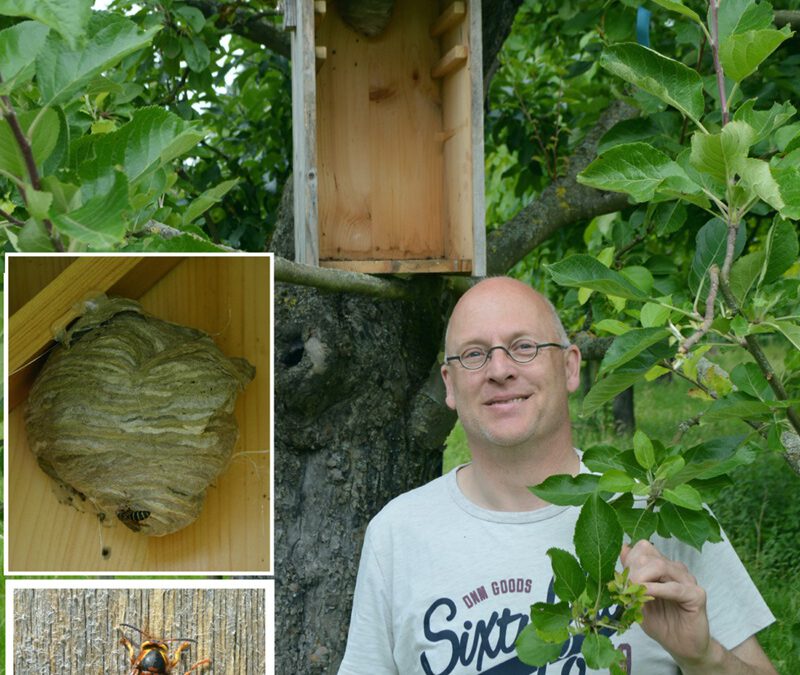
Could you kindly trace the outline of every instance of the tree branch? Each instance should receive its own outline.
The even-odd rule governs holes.
[[[785,401],[789,399],[788,395],[783,385],[763,351],[756,336],[752,334],[747,334],[744,339],[744,346],[752,356],[779,401]],[[728,279],[724,277],[720,279],[720,289],[727,305],[734,314],[742,314],[739,304],[728,283]],[[787,417],[796,433],[800,434],[800,415],[790,406],[785,409]]]
[[[789,25],[794,30],[800,30],[800,11],[794,10],[779,10],[774,12],[774,24],[779,28],[785,25]]]
[[[187,4],[200,10],[206,18],[218,17],[216,24],[219,29],[226,29],[235,34],[262,45],[274,52],[290,59],[290,39],[285,32],[263,17],[263,13],[259,13],[237,6],[238,3],[226,3],[213,0],[184,0]]]
[[[713,264],[708,271],[710,282],[710,287],[707,295],[705,317],[699,329],[683,342],[679,348],[679,352],[685,354],[689,352],[694,345],[698,343],[703,336],[710,330],[714,317],[714,307],[719,288],[719,269],[717,265]]]
[[[595,128],[590,131],[583,142],[571,157],[568,175],[550,184],[537,199],[524,208],[513,218],[487,235],[487,269],[490,275],[504,273],[529,252],[559,229],[580,220],[624,209],[628,204],[628,198],[626,194],[603,192],[578,184],[575,177],[595,158],[600,139],[616,123],[634,116],[636,111],[625,103],[615,102],[604,112]]]
[[[386,299],[399,299],[410,300],[418,296],[408,283],[395,279],[386,279],[363,273],[329,269],[292,262],[280,256],[275,256],[275,265],[274,276],[276,281],[316,287],[321,290],[340,292],[356,293]]]

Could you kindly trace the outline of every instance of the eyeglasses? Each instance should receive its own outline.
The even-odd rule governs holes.
[[[491,357],[493,351],[499,349],[503,351],[515,362],[521,364],[529,363],[536,358],[541,348],[555,347],[564,350],[570,346],[559,343],[536,343],[526,339],[515,341],[510,347],[499,345],[485,349],[481,347],[470,347],[457,356],[450,356],[445,358],[446,365],[452,361],[456,360],[467,370],[480,370]]]

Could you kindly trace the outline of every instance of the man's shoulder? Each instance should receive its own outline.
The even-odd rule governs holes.
[[[445,474],[421,486],[406,492],[394,498],[383,507],[370,523],[370,529],[374,531],[400,527],[413,527],[421,520],[428,520],[441,514],[442,510],[452,504],[448,483],[455,478],[449,474]]]

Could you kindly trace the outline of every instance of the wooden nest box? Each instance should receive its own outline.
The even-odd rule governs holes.
[[[485,274],[485,250],[481,28],[480,1],[387,0],[389,22],[369,36],[347,16],[359,2],[352,0],[287,0],[286,27],[292,31],[293,92],[295,255],[297,262],[369,273],[427,272]]]
[[[8,312],[8,359],[7,512],[8,569],[16,573],[30,572],[267,573],[271,571],[271,388],[271,258],[261,255],[234,256],[24,255],[12,254],[6,257],[6,293]],[[202,512],[192,524],[166,537],[148,537],[132,531],[114,518],[100,526],[92,511],[59,504],[53,481],[42,471],[28,445],[24,416],[29,391],[54,344],[52,327],[65,326],[80,315],[75,304],[97,292],[134,299],[153,317],[205,331],[226,355],[243,357],[256,367],[255,377],[238,396],[235,411],[240,434],[228,469],[208,488]],[[142,466],[142,476],[163,471],[157,463]],[[180,489],[182,475],[174,472],[175,485]]]

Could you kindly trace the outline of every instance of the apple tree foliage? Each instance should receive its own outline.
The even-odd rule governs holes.
[[[25,251],[166,250],[183,251],[220,251],[228,248],[265,249],[279,198],[279,190],[289,172],[290,131],[289,72],[286,60],[235,36],[222,44],[218,28],[198,9],[183,2],[145,3],[119,2],[108,11],[92,11],[92,0],[3,0],[0,6],[0,236],[7,249]]]
[[[597,158],[578,175],[579,182],[598,189],[626,193],[633,207],[628,213],[595,219],[583,234],[587,250],[546,267],[555,284],[574,290],[576,303],[586,308],[591,331],[614,338],[601,363],[598,378],[583,402],[583,414],[590,415],[628,386],[669,373],[692,382],[691,394],[699,398],[698,413],[667,444],[636,431],[632,448],[599,446],[587,449],[583,458],[592,475],[553,476],[531,490],[554,504],[582,506],[574,537],[575,553],[550,549],[558,602],[533,604],[530,621],[517,640],[518,655],[527,663],[540,666],[557,658],[569,636],[582,636],[582,653],[588,666],[622,674],[624,660],[608,636],[642,620],[645,588],[629,582],[617,561],[624,537],[633,542],[657,534],[676,538],[697,549],[720,538],[720,528],[707,506],[730,481],[728,474],[763,451],[781,452],[795,471],[800,473],[798,394],[800,382],[800,272],[797,225],[800,214],[800,123],[790,95],[774,86],[766,96],[759,69],[776,69],[769,59],[793,34],[789,27],[776,28],[771,5],[762,0],[713,0],[703,9],[679,0],[655,0],[653,21],[671,37],[662,51],[597,33],[603,47],[597,64],[617,79],[616,92],[641,109],[643,114],[614,126],[601,141]],[[749,433],[694,444],[681,442],[688,426],[745,420]],[[692,242],[679,234],[701,219]],[[760,80],[762,91],[755,90],[747,80]]]

